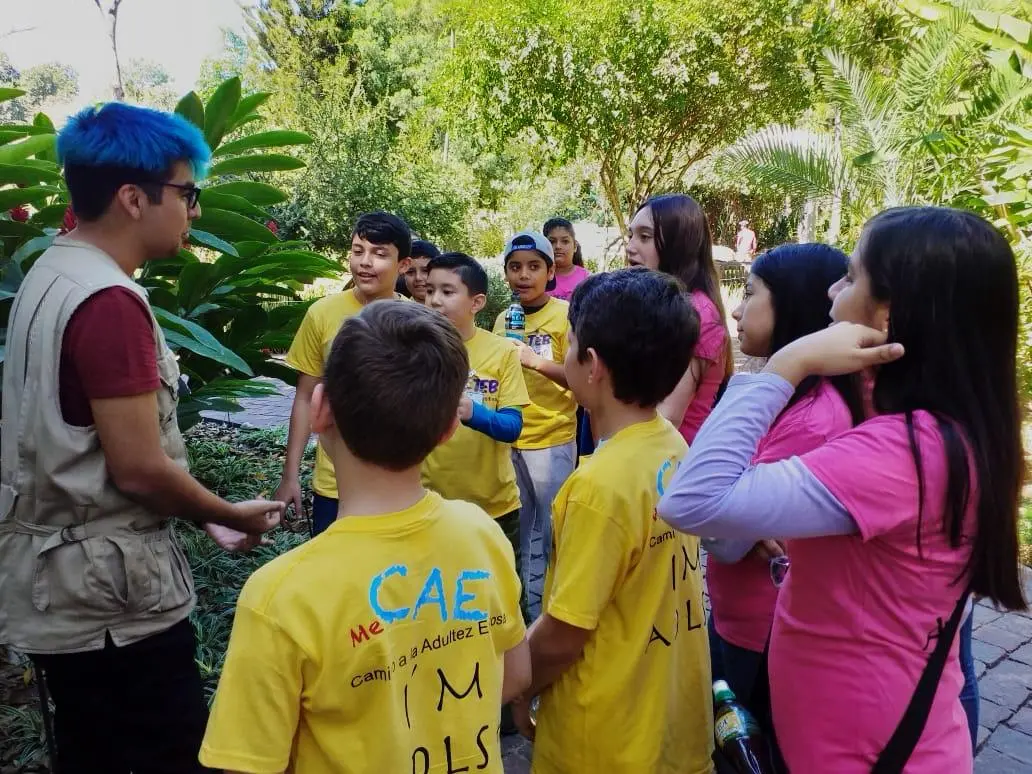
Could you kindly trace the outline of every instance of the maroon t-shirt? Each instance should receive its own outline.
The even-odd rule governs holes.
[[[62,414],[66,422],[75,426],[86,427],[95,424],[89,400],[126,397],[157,391],[160,385],[158,374],[154,333],[149,312],[143,301],[133,291],[120,287],[112,287],[97,292],[79,306],[73,314],[64,333],[62,343],[59,391]]]

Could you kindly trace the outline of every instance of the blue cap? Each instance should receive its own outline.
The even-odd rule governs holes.
[[[503,256],[503,264],[513,252],[524,250],[530,250],[538,252],[545,259],[547,267],[552,267],[554,263],[554,253],[551,243],[542,233],[532,230],[526,230],[517,233],[507,241]],[[556,286],[556,281],[553,277],[546,285],[546,290],[551,292]]]

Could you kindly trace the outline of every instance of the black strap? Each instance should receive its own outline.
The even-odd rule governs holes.
[[[872,774],[901,774],[914,751],[925,728],[948,655],[961,621],[970,592],[970,587],[959,598],[949,620],[936,638],[936,645],[922,673],[909,703],[891,738],[883,749],[872,769]],[[749,703],[758,723],[768,737],[772,769],[780,774],[789,771],[781,755],[774,731],[770,700],[768,662],[770,639],[769,634]]]
[[[872,774],[897,774],[902,772],[917,745],[926,725],[947,658],[961,621],[970,592],[970,587],[959,598],[950,618],[937,637],[936,645],[923,671],[913,695],[897,727],[872,769]]]

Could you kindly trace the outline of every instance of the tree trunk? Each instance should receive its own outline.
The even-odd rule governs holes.
[[[113,95],[115,100],[122,101],[125,95],[117,43],[117,31],[118,13],[122,0],[112,0],[110,8],[106,11],[101,4],[100,0],[94,0],[99,11],[109,18],[109,34],[114,58],[116,79],[113,88]]]
[[[837,243],[841,229],[842,207],[844,190],[844,181],[840,174],[836,179],[831,202],[830,222],[825,238],[826,242],[833,245]],[[834,113],[833,123],[834,143],[836,148],[841,148],[841,140],[842,130],[840,113],[837,108]]]
[[[798,239],[799,243],[811,242],[814,241],[816,221],[818,208],[816,199],[812,198],[807,198],[804,203],[798,227]]]
[[[622,203],[618,187],[619,161],[616,162],[616,169],[607,160],[603,160],[600,169],[600,181],[608,203],[613,212],[613,216],[621,235],[627,236],[627,222],[622,209]]]

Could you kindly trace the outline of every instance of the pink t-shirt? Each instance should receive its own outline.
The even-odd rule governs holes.
[[[772,705],[777,738],[792,772],[867,773],[897,726],[930,655],[939,626],[947,621],[968,580],[965,570],[976,524],[977,491],[973,480],[960,548],[952,549],[942,529],[947,470],[944,446],[934,418],[926,412],[915,412],[914,424],[922,461],[925,499],[921,530],[923,559],[917,548],[918,482],[903,415],[874,417],[801,458],[807,468],[853,516],[860,535],[790,541],[791,569],[779,596],[769,656]],[[924,733],[905,771],[911,774],[972,771],[972,752],[968,728],[959,697],[963,682],[955,639]]]
[[[721,637],[736,646],[757,652],[763,652],[772,626],[778,593],[771,579],[768,560],[750,556],[734,564],[722,564],[711,556],[707,569],[707,581],[715,627]],[[839,393],[829,382],[822,380],[814,393],[804,398],[783,413],[760,443],[753,459],[754,464],[774,462],[807,453],[823,445],[852,426],[849,409]]]
[[[569,301],[575,288],[591,274],[585,267],[573,266],[572,271],[565,275],[560,274],[557,270],[555,277],[556,283],[555,289],[549,291],[549,295],[560,300]]]
[[[700,318],[700,336],[692,357],[710,362],[688,407],[678,430],[689,444],[693,441],[699,429],[712,410],[717,392],[724,378],[727,353],[726,344],[729,335],[725,321],[713,301],[701,289],[691,292],[690,299]]]

